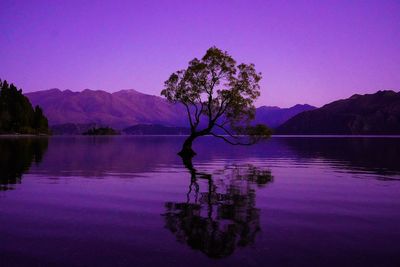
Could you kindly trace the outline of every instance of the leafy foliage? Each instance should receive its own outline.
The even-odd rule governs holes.
[[[165,87],[161,93],[169,101],[173,103],[181,103],[185,106],[190,125],[192,139],[200,136],[209,134],[223,139],[232,144],[252,144],[263,138],[267,137],[271,134],[267,127],[262,125],[252,126],[250,122],[254,119],[255,113],[254,101],[260,96],[260,89],[259,82],[261,79],[261,73],[256,72],[254,64],[241,64],[237,65],[235,60],[227,53],[215,47],[211,47],[201,59],[196,58],[189,62],[189,67],[185,70],[180,70],[172,74],[165,83]],[[247,137],[247,141],[243,141],[243,137]]]
[[[38,106],[33,108],[28,98],[23,95],[21,89],[19,90],[12,84],[8,85],[7,81],[0,81],[0,133],[10,133],[33,134],[48,134],[49,132],[47,119],[44,115],[42,109]]]

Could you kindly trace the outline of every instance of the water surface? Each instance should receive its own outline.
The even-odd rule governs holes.
[[[346,137],[276,137],[252,147],[230,146],[212,138],[205,137],[194,145],[198,155],[190,162],[183,162],[176,154],[182,142],[183,137],[141,137],[118,136],[104,137],[0,138],[0,266],[9,266],[400,266],[400,138]]]

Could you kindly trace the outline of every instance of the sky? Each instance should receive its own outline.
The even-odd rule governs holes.
[[[400,90],[400,1],[379,0],[313,1],[249,1],[203,1],[155,1],[151,0],[135,1],[78,1],[0,0],[0,79],[5,79],[27,92],[56,88],[80,91],[87,88],[112,92],[124,89],[133,89],[150,94],[159,95],[165,81],[173,71],[185,68],[191,59],[203,56],[208,47],[215,46],[226,51],[239,63],[253,63],[262,74],[261,94],[256,106],[265,105],[286,107],[306,103],[319,106],[337,99],[346,98],[356,93],[371,93],[381,90]]]

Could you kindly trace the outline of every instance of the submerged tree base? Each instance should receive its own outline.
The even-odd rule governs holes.
[[[196,153],[193,149],[189,148],[184,148],[186,149],[182,149],[180,152],[176,153],[183,158],[187,158],[189,159],[193,158],[196,154]]]
[[[181,150],[178,154],[179,155],[183,158],[191,158],[195,156],[196,154],[196,153],[192,148],[193,141],[198,137],[200,136],[192,133],[184,142]]]

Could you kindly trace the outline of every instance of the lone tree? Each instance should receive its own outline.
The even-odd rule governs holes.
[[[192,148],[193,141],[200,136],[211,135],[221,139],[233,145],[250,145],[270,136],[270,130],[264,125],[250,125],[255,115],[254,101],[259,97],[260,93],[259,81],[261,80],[261,73],[256,72],[254,64],[241,64],[237,65],[235,60],[228,53],[212,46],[201,59],[193,58],[186,70],[180,70],[173,73],[165,83],[165,87],[160,93],[172,103],[182,103],[185,107],[190,125],[191,134],[185,141],[179,155],[190,158],[196,154]]]

